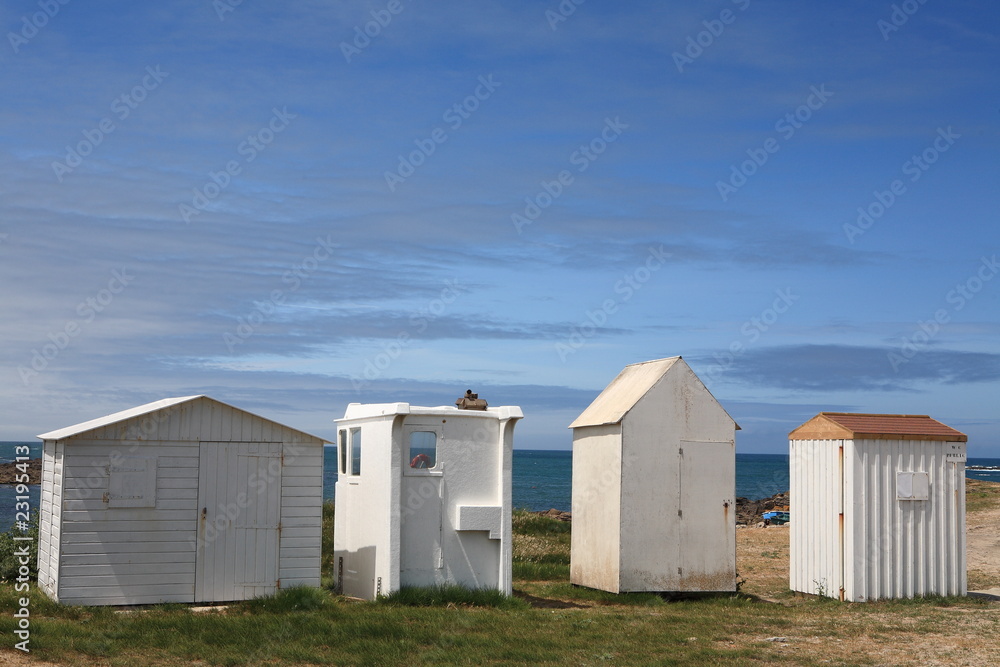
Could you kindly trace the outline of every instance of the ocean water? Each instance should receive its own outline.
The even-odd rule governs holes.
[[[560,450],[515,450],[513,455],[512,486],[514,507],[538,511],[553,508],[566,511],[571,510],[571,452]],[[780,454],[736,454],[736,496],[752,499],[765,498],[789,489],[788,455]],[[14,519],[15,487],[11,485],[0,485],[0,530],[6,529]],[[337,478],[336,449],[329,445],[325,450],[324,481],[324,498],[334,500],[334,486]],[[30,456],[36,458],[41,456],[41,443],[20,443],[0,442],[0,462],[13,461],[15,445],[26,444],[31,448]],[[967,470],[967,477],[1000,482],[1000,469],[994,470]],[[1000,467],[1000,459],[970,458],[967,465]],[[29,492],[31,507],[38,508],[39,486],[31,486]]]

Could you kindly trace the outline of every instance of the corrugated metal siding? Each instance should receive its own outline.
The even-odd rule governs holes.
[[[841,448],[842,440],[790,440],[790,588],[795,591],[838,597],[842,583],[841,513],[842,509]]]
[[[846,518],[847,554],[845,589],[846,599],[859,601],[886,598],[904,598],[927,595],[963,595],[966,591],[965,548],[965,498],[964,461],[947,460],[947,452],[965,454],[965,443],[955,442],[896,440],[859,440],[852,443],[845,476],[845,494],[854,501]],[[930,481],[928,500],[897,500],[897,472],[928,472]]]

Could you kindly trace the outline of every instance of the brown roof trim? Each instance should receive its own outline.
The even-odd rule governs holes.
[[[821,439],[875,439],[929,441],[968,442],[967,435],[936,420],[927,415],[911,415],[863,413],[822,412],[789,433],[789,440]]]

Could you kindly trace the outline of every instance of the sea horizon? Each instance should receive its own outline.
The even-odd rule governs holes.
[[[552,509],[570,512],[572,503],[572,449],[521,449],[515,448],[512,472],[513,507],[537,511]],[[737,453],[735,496],[755,500],[763,499],[789,490],[789,454]],[[0,485],[0,530],[4,529],[12,522],[14,514],[15,490],[14,485]],[[324,500],[334,501],[337,473],[335,455],[324,456]],[[0,463],[12,461],[16,445],[29,445],[31,459],[41,456],[41,442],[0,441]],[[966,477],[1000,482],[1000,469],[994,470],[967,470]],[[971,457],[966,463],[970,466],[1000,466],[1000,458]],[[32,485],[29,493],[32,508],[38,508],[39,485]],[[326,445],[324,449],[336,450],[336,445]]]

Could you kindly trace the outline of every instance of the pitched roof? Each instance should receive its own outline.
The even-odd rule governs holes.
[[[569,428],[619,423],[644,395],[650,391],[664,375],[678,364],[687,367],[681,356],[661,359],[627,365],[619,374],[570,425]]]
[[[142,416],[180,404],[201,399],[205,399],[262,419],[267,419],[205,395],[194,395],[182,397],[168,398],[152,402],[91,420],[38,435],[39,440],[61,440],[106,426],[129,420],[133,418]],[[326,439],[300,431],[299,432],[327,443]],[[290,427],[284,426],[294,431],[299,430]]]
[[[926,415],[904,415],[823,412],[789,433],[789,439],[795,440],[812,439],[879,439],[902,440],[923,440],[965,442],[969,439],[966,435]]]

